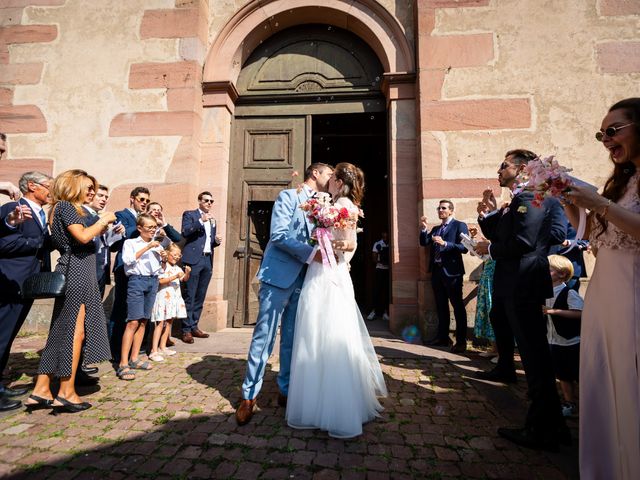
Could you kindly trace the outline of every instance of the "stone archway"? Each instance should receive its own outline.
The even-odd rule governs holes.
[[[227,197],[231,140],[230,125],[238,96],[236,84],[242,66],[257,46],[278,31],[292,26],[321,23],[338,27],[351,32],[365,41],[378,57],[384,69],[382,88],[387,103],[388,123],[390,209],[391,213],[390,223],[393,270],[390,313],[392,330],[418,318],[418,297],[419,263],[417,242],[406,235],[400,237],[397,232],[406,231],[408,226],[417,224],[418,207],[415,82],[414,54],[398,21],[375,0],[325,0],[321,2],[310,0],[254,0],[240,9],[221,30],[208,53],[203,74],[203,103],[205,107],[201,155],[203,171],[214,172],[220,200]],[[214,302],[218,302],[217,321],[219,328],[226,325],[226,300],[221,296],[224,273],[219,263]],[[220,209],[226,212],[226,204]]]

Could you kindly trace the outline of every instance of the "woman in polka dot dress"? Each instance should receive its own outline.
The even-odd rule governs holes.
[[[97,223],[85,228],[83,220],[85,213],[81,206],[98,188],[95,179],[82,170],[69,170],[55,178],[52,189],[53,205],[50,217],[50,223],[53,245],[61,254],[56,270],[66,275],[66,293],[64,297],[56,298],[48,338],[41,357],[36,384],[33,393],[24,404],[30,409],[50,406],[58,410],[77,412],[90,408],[91,404],[81,401],[75,390],[74,382],[84,341],[84,360],[90,365],[111,359],[106,327],[106,320],[97,282],[94,237],[103,233],[116,218],[113,212],[102,212]],[[60,388],[57,396],[54,400],[50,388],[51,377],[60,377]]]

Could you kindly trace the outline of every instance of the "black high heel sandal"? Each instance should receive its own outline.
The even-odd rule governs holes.
[[[77,413],[88,409],[92,407],[91,403],[86,402],[74,403],[70,402],[63,397],[57,396],[54,400],[54,402],[58,402],[62,405],[52,405],[53,410],[54,408],[54,413],[62,412]]]
[[[24,403],[27,413],[32,413],[32,411],[37,410],[48,408],[52,408],[53,400],[47,399],[34,395],[30,395],[27,400],[32,400],[37,403],[30,403],[32,404]]]

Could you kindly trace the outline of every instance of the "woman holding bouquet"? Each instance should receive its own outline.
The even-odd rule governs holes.
[[[602,196],[587,187],[573,187],[566,195],[566,211],[573,224],[577,227],[578,206],[590,210],[587,234],[597,258],[594,271],[586,294],[582,320],[580,378],[580,471],[582,479],[640,479],[640,374],[638,368],[640,349],[640,98],[629,98],[614,104],[604,118],[596,137],[608,151],[613,165],[613,173],[607,181]]]
[[[337,252],[337,264],[314,262],[308,268],[298,303],[286,416],[289,426],[296,428],[320,428],[336,438],[350,438],[362,434],[362,424],[376,418],[382,409],[377,397],[386,396],[387,392],[380,366],[364,322],[356,303],[348,264],[356,248],[356,231],[354,222],[345,229],[333,228],[332,246]],[[357,215],[364,190],[364,178],[361,170],[349,163],[341,163],[336,166],[333,177],[329,180],[329,191],[333,197],[335,206]]]

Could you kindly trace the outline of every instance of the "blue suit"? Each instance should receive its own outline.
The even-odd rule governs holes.
[[[182,217],[182,235],[186,240],[182,255],[182,263],[191,267],[191,272],[185,287],[185,304],[187,311],[187,318],[182,321],[182,333],[189,333],[197,330],[200,317],[202,312],[208,286],[212,275],[214,248],[221,244],[215,239],[217,229],[216,225],[210,225],[210,238],[209,253],[205,255],[206,233],[205,226],[201,221],[202,214],[197,210],[185,211]]]
[[[456,343],[466,346],[467,324],[467,317],[462,295],[464,268],[462,256],[468,250],[462,245],[460,234],[468,234],[468,228],[466,224],[452,218],[446,226],[439,225],[433,228],[430,232],[424,231],[420,233],[420,245],[431,247],[430,262],[431,280],[435,299],[438,318],[438,328],[437,339],[449,343],[449,326],[450,322],[449,301],[453,307],[456,324]],[[439,236],[447,243],[443,246],[439,245],[431,240],[435,236]]]
[[[257,277],[261,282],[259,293],[259,311],[248,355],[248,362],[246,374],[242,387],[242,397],[249,400],[254,399],[261,389],[267,362],[273,350],[278,327],[281,322],[280,363],[280,370],[277,381],[281,393],[287,396],[288,390],[296,311],[301,288],[306,272],[306,262],[314,250],[309,242],[313,227],[309,222],[305,213],[298,206],[310,198],[304,188],[299,191],[291,189],[280,192],[273,207],[270,236]]]
[[[103,233],[102,235],[96,236],[93,241],[95,246],[96,260],[96,274],[101,297],[103,297],[106,285],[110,283],[111,256],[106,241],[105,235]],[[100,218],[93,210],[83,207],[87,214],[84,218],[83,216],[85,227],[93,226]]]
[[[12,229],[5,226],[0,237],[0,290],[1,294],[0,307],[0,380],[3,371],[7,366],[11,346],[30,310],[33,300],[22,300],[20,292],[21,286],[26,278],[41,271],[51,271],[50,259],[51,241],[47,227],[42,225],[37,218],[37,214],[32,210],[32,218]],[[15,209],[17,202],[11,202],[0,207],[0,221],[4,222],[8,214]],[[18,203],[27,204],[25,200],[20,199]]]
[[[122,248],[126,239],[136,238],[139,234],[136,224],[137,218],[128,208],[115,213],[117,221],[120,221],[125,228],[125,234],[122,240],[115,243],[110,247],[112,251],[117,251],[116,257],[113,270],[115,283],[114,292],[114,301],[108,327],[112,357],[116,360],[120,358],[122,338],[126,324],[127,314],[127,301],[128,279],[125,273],[124,266],[122,259]]]

